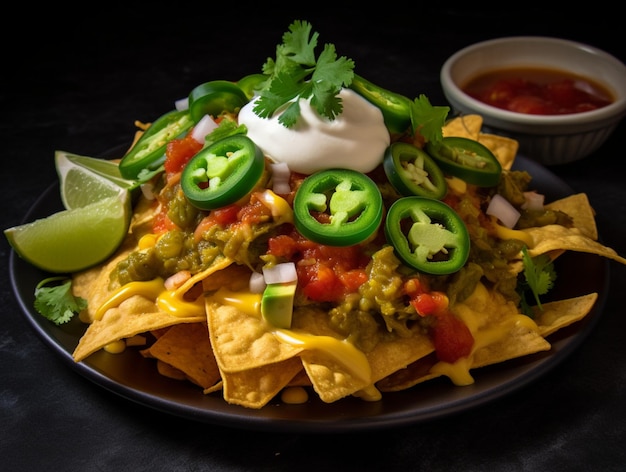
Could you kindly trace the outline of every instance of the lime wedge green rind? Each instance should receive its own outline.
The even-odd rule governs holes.
[[[132,189],[138,187],[138,181],[126,179],[121,176],[118,163],[114,161],[75,154],[59,150],[55,152],[55,158],[58,162],[59,159],[65,159],[75,165],[82,167],[115,183],[119,186],[126,189]]]
[[[55,156],[55,163],[60,183],[60,196],[65,209],[79,208],[109,197],[122,194],[127,191],[131,190],[137,186],[137,182],[121,178],[118,166],[115,162],[68,153],[64,151],[56,151]]]
[[[45,218],[4,230],[5,236],[17,254],[26,261],[43,270],[55,273],[70,273],[85,269],[103,261],[115,252],[125,238],[130,224],[131,210],[130,193],[127,191],[120,196],[109,197],[81,208],[61,211]]]

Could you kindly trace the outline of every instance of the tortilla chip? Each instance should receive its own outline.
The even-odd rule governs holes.
[[[204,394],[210,394],[219,391],[223,389],[223,381],[221,380],[218,382],[213,386],[205,389],[203,391]]]
[[[354,394],[373,383],[425,356],[434,350],[432,343],[426,333],[416,324],[411,330],[411,336],[401,336],[395,333],[387,333],[372,350],[364,354],[371,370],[369,378],[365,379],[354,375],[354,366],[348,366],[319,351],[313,352],[304,352],[300,354],[303,364],[316,392],[324,402],[330,402],[335,401],[346,396]],[[297,314],[294,318],[293,328],[308,333],[318,336],[330,336],[341,340],[340,336],[330,327],[328,315],[324,310],[307,308],[298,310]]]
[[[473,354],[473,360],[471,364],[472,369],[504,362],[508,360],[517,358],[543,351],[548,351],[551,347],[550,343],[544,339],[540,332],[530,329],[525,326],[517,324],[511,328],[505,338],[476,350]]]
[[[596,292],[569,299],[554,301],[552,302],[542,303],[541,308],[537,306],[533,307],[534,318],[539,328],[539,331],[544,338],[563,328],[583,319],[586,315],[590,313],[598,298],[598,294]]]
[[[562,251],[567,250],[594,254],[608,258],[626,265],[626,258],[619,255],[616,251],[609,247],[605,246],[584,234],[578,228],[568,228],[558,225],[548,225],[541,227],[524,229],[523,231],[531,235],[535,243],[533,247],[528,250],[531,257],[550,252],[555,250]]]
[[[479,133],[478,137],[478,141],[492,151],[500,163],[503,169],[510,170],[513,164],[519,148],[519,143],[517,140],[510,138],[493,134]]]
[[[287,387],[308,387],[313,386],[305,370],[301,369],[288,383]]]
[[[223,390],[224,399],[229,403],[255,409],[261,408],[274,398],[302,369],[302,364],[299,358],[294,357],[275,363],[267,364],[251,369],[234,372],[222,372]]]
[[[411,330],[412,334],[410,337],[397,337],[384,340],[377,345],[367,356],[371,366],[372,372],[372,381],[376,382],[402,369],[427,356],[434,351],[434,346],[428,335],[420,328],[416,327]]]
[[[72,292],[74,296],[83,298],[88,301],[87,309],[80,313],[81,322],[90,323],[95,320],[95,315],[98,309],[109,297],[119,285],[112,285],[109,278],[110,274],[121,260],[125,259],[129,253],[136,249],[136,241],[133,236],[128,235],[114,256],[104,264],[96,266],[76,274],[72,278]]]
[[[545,205],[547,209],[562,211],[572,218],[574,226],[580,230],[585,235],[594,240],[598,240],[598,233],[595,218],[595,212],[592,207],[586,194],[582,193],[577,193],[554,201]]]
[[[79,362],[111,343],[120,340],[142,333],[182,323],[193,323],[206,321],[205,315],[197,316],[179,317],[158,310],[154,303],[141,296],[134,296],[121,303],[119,307],[109,309],[100,320],[96,320],[89,325],[73,353],[74,362]]]
[[[321,351],[315,350],[307,350],[300,353],[300,358],[315,391],[321,400],[327,403],[331,403],[357,392],[371,385],[370,379],[365,379],[353,374],[352,370],[342,362],[335,359],[331,356]]]
[[[207,302],[207,317],[211,343],[220,369],[224,372],[232,373],[255,369],[270,364],[275,364],[297,356],[304,348],[282,342],[274,336],[263,319],[247,313],[229,305],[222,305],[212,302]]]
[[[473,294],[463,302],[455,305],[452,311],[463,320],[474,336],[474,345],[471,354],[453,364],[438,361],[434,353],[417,360],[406,368],[388,376],[377,383],[377,387],[382,391],[396,391],[406,389],[423,382],[444,375],[449,377],[457,385],[468,385],[474,382],[469,370],[551,349],[550,345],[541,335],[537,326],[527,317],[518,313],[516,306],[511,302],[507,302],[502,295],[494,291],[490,291],[482,284],[478,284]]]
[[[466,115],[461,115],[446,122],[442,128],[443,137],[453,136],[458,137],[464,137],[477,140],[483,123],[483,119],[482,116],[474,114],[470,114]]]
[[[395,372],[382,379],[376,383],[376,387],[382,392],[391,392],[405,390],[418,384],[441,376],[441,373],[432,373],[431,369],[438,361],[435,352],[413,362],[406,367]]]
[[[166,377],[181,381],[188,380],[187,375],[182,371],[170,365],[163,361],[157,359],[157,371],[162,375]]]
[[[151,356],[164,362],[184,373],[187,378],[195,384],[204,388],[209,388],[220,380],[220,374],[209,339],[206,323],[184,323],[173,326],[148,349]]]

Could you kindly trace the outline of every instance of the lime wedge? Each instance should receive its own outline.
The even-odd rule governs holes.
[[[56,151],[55,156],[55,163],[60,182],[60,193],[62,202],[66,210],[80,208],[110,197],[119,196],[135,187],[138,182],[122,178],[117,163],[107,160],[73,154],[63,151]]]
[[[55,273],[68,273],[82,270],[105,260],[120,246],[128,231],[132,212],[130,194],[128,190],[124,190],[118,195],[111,196],[79,208],[64,210],[41,219],[4,230],[9,243],[19,256],[33,265],[43,270]]]

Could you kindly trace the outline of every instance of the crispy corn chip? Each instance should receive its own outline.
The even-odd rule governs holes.
[[[467,385],[473,383],[470,370],[550,349],[550,345],[541,335],[539,329],[531,319],[524,315],[519,314],[516,308],[511,302],[507,302],[498,292],[489,291],[483,284],[478,284],[473,294],[463,302],[456,304],[453,311],[465,322],[474,337],[474,346],[470,355],[452,364],[438,361],[435,355],[431,354],[410,364],[407,368],[392,374],[381,380],[375,385],[382,391],[395,391],[407,389],[417,384],[443,375],[447,376],[457,385]]]
[[[108,310],[100,320],[96,320],[89,325],[73,353],[74,362],[79,362],[100,349],[113,342],[134,336],[141,333],[182,323],[191,323],[202,322],[206,320],[205,315],[199,316],[179,317],[158,310],[154,303],[140,296],[134,296],[125,301],[118,307]]]
[[[192,382],[204,388],[210,388],[220,380],[220,374],[209,339],[206,323],[184,323],[173,326],[148,349],[151,356],[168,364],[182,372]]]
[[[531,235],[535,243],[533,247],[529,249],[529,254],[533,257],[556,250],[561,251],[567,250],[594,254],[608,258],[626,265],[626,259],[618,254],[612,248],[605,246],[582,233],[578,228],[568,228],[558,225],[549,225],[541,227],[524,229],[523,231]]]
[[[97,309],[104,303],[118,286],[110,283],[109,274],[114,270],[119,261],[123,260],[126,256],[136,248],[136,240],[132,235],[128,235],[114,256],[103,264],[86,270],[76,274],[72,278],[72,291],[74,296],[83,298],[88,301],[88,307],[80,313],[80,320],[86,323],[94,322]]]
[[[307,350],[299,354],[303,365],[316,393],[317,393],[321,400],[327,403],[331,403],[362,390],[371,385],[371,380],[355,375],[353,371],[343,363],[328,355],[323,352],[315,350]]]
[[[382,392],[391,392],[405,390],[418,384],[441,376],[441,374],[431,372],[432,367],[438,362],[435,352],[413,362],[406,367],[395,372],[382,379],[376,383],[376,387]]]
[[[207,315],[210,338],[219,367],[224,372],[232,373],[255,369],[270,364],[274,364],[297,356],[304,348],[282,342],[274,336],[263,319],[247,313],[232,306],[207,302]]]
[[[589,294],[569,299],[555,301],[541,304],[541,308],[537,307],[533,307],[534,317],[542,336],[546,337],[563,328],[583,319],[586,315],[590,313],[598,298],[598,294],[594,292]]]
[[[166,377],[171,378],[175,380],[188,380],[188,376],[184,372],[161,360],[157,359],[157,371],[162,375]]]
[[[478,137],[478,141],[492,151],[500,163],[503,169],[510,170],[513,164],[518,151],[519,145],[517,140],[510,138],[493,134],[479,133]]]
[[[462,137],[466,137],[472,139],[477,140],[483,124],[483,120],[482,116],[473,114],[461,115],[446,122],[442,129],[443,135],[445,137],[451,136]]]
[[[572,218],[574,226],[585,235],[594,240],[598,240],[598,233],[595,218],[595,212],[592,207],[586,194],[579,193],[556,200],[545,205],[547,209],[562,211]]]
[[[229,403],[255,409],[261,408],[274,398],[302,369],[302,363],[298,357],[292,357],[279,362],[262,365],[251,369],[242,370],[235,372],[222,372],[223,390],[224,399]]]

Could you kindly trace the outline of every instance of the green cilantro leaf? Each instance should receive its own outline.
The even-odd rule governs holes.
[[[411,106],[410,110],[413,133],[419,132],[426,141],[435,143],[441,141],[443,137],[442,130],[450,108],[446,106],[439,106],[433,107],[428,98],[422,94],[411,102]]]
[[[537,306],[541,309],[541,304],[539,296],[547,293],[554,285],[556,278],[556,272],[552,261],[548,255],[544,254],[535,257],[531,257],[526,247],[522,248],[522,259],[524,266],[524,273],[525,282],[522,287],[522,291],[530,290],[532,293]]]
[[[47,319],[58,325],[69,322],[73,316],[83,310],[87,307],[87,301],[82,298],[74,296],[71,291],[71,279],[61,276],[57,276],[44,279],[35,287],[35,295],[34,308]],[[49,287],[48,284],[56,284]]]
[[[217,128],[210,132],[205,138],[204,148],[220,140],[233,135],[240,134],[247,134],[247,128],[244,124],[240,125],[235,121],[226,117],[224,117],[220,122]]]
[[[318,42],[319,33],[315,32],[311,35],[312,25],[306,21],[296,20],[289,27],[289,31],[283,34],[283,44],[277,47],[277,58],[288,58],[295,63],[310,66],[314,66],[316,61],[315,58],[315,52]]]
[[[350,84],[354,75],[354,62],[344,56],[337,58],[335,46],[327,43],[316,60],[315,51],[318,44],[318,32],[313,32],[310,22],[296,20],[289,27],[289,31],[283,35],[283,44],[276,46],[276,59],[268,58],[263,67],[263,73],[270,76],[260,93],[253,110],[261,118],[270,118],[278,109],[282,112],[278,122],[289,129],[295,125],[300,114],[299,99],[310,99],[312,105],[320,115],[333,121],[343,110],[339,93],[343,87]]]

